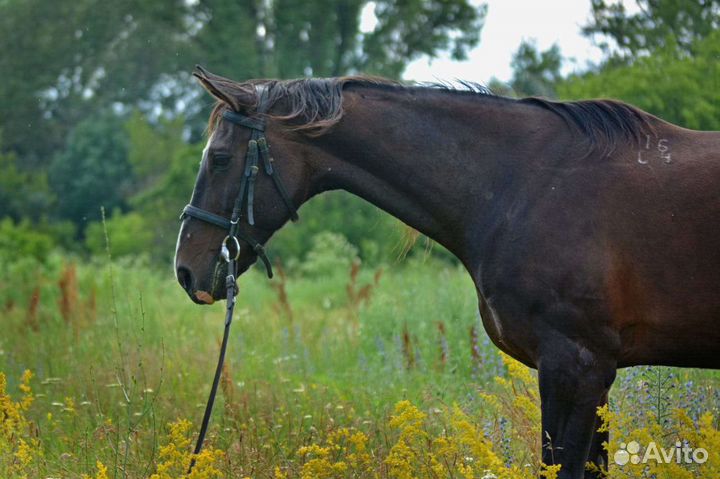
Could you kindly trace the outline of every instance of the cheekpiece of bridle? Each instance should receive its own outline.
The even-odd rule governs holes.
[[[266,113],[269,106],[266,100],[266,90],[260,90],[257,110],[258,116],[252,117],[228,110],[223,112],[222,118],[234,124],[251,129],[251,135],[247,149],[245,165],[238,196],[235,201],[230,220],[189,204],[183,209],[180,220],[190,217],[215,225],[228,231],[220,246],[220,256],[227,264],[226,289],[227,289],[226,302],[225,328],[219,357],[211,390],[206,407],[193,458],[188,469],[188,475],[195,464],[195,457],[200,453],[208,427],[223,365],[235,303],[237,264],[241,249],[241,241],[249,245],[264,264],[269,278],[273,277],[271,264],[262,245],[249,235],[239,232],[239,226],[245,206],[248,225],[254,225],[254,191],[256,178],[260,170],[259,162],[262,161],[264,171],[273,181],[275,186],[287,208],[293,221],[298,219],[297,211],[274,165],[274,161],[264,134],[265,122],[262,115]]]

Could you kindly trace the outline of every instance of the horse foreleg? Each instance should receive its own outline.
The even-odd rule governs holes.
[[[538,366],[542,416],[543,463],[548,464],[562,464],[559,479],[582,479],[585,475],[585,465],[591,451],[593,432],[596,422],[596,410],[602,399],[606,394],[615,377],[615,362],[594,353],[570,339],[562,338],[545,343],[545,353],[540,356]]]
[[[608,451],[603,447],[603,443],[609,442],[609,431],[599,432],[598,430],[602,424],[602,419],[598,416],[596,416],[592,439],[591,441],[590,452],[588,456],[588,462],[592,462],[599,468],[607,470],[608,466]],[[585,471],[585,479],[599,479],[604,476],[602,474],[589,471]],[[603,406],[608,403],[608,393],[606,392],[603,396],[598,406],[599,407]]]

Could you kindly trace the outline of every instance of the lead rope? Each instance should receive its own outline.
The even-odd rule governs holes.
[[[226,278],[227,295],[226,302],[226,312],[224,332],[219,357],[209,397],[206,405],[201,427],[194,451],[187,473],[189,475],[195,465],[197,457],[201,451],[209,424],[216,395],[224,363],[224,360],[228,342],[230,327],[232,322],[235,303],[236,288],[237,288],[234,274],[235,270],[235,258],[230,258],[228,262],[228,274]]]

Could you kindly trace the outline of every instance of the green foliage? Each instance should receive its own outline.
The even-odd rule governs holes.
[[[501,96],[510,97],[515,97],[517,96],[510,84],[503,81],[493,76],[488,82],[487,87],[493,94]]]
[[[10,280],[15,276],[17,281],[24,283],[36,280],[31,277],[38,269],[47,267],[52,258],[57,258],[57,251],[63,251],[67,254],[77,249],[77,245],[74,240],[75,230],[72,224],[68,222],[57,222],[49,223],[45,221],[33,223],[26,218],[18,222],[8,217],[0,218],[0,289],[15,287],[19,284],[9,285]]]
[[[0,52],[0,69],[3,73],[3,80],[0,84],[0,127],[5,133],[11,149],[36,166],[47,167],[47,158],[63,144],[67,135],[78,123],[98,109],[106,108],[117,102],[130,105],[150,101],[155,105],[163,103],[164,95],[153,88],[165,76],[188,68],[178,54],[187,41],[188,3],[182,0],[164,0],[160,2],[148,2],[140,0],[120,0],[109,2],[98,0],[8,0],[0,3]]]
[[[122,256],[134,254],[144,254],[160,262],[167,263],[173,255],[178,227],[178,214],[190,197],[201,153],[202,145],[187,145],[182,138],[182,119],[162,121],[155,125],[150,124],[144,115],[136,111],[121,130],[126,132],[128,137],[127,158],[131,178],[137,178],[132,185],[132,191],[126,192],[127,202],[133,210],[125,212],[116,208],[106,223],[113,256]],[[102,254],[105,250],[105,237],[103,226],[98,219],[87,227],[85,245],[92,254]]]
[[[374,12],[379,21],[375,29],[363,38],[363,53],[355,67],[361,71],[393,77],[398,77],[408,62],[423,54],[433,57],[440,51],[449,49],[454,59],[464,59],[468,50],[477,44],[487,9],[485,4],[477,9],[464,0],[411,0],[407,1],[377,1]]]
[[[336,271],[349,270],[350,265],[357,257],[357,248],[350,244],[345,237],[341,234],[329,232],[325,232],[315,235],[312,239],[312,245],[299,269],[309,277],[317,277],[331,274]]]
[[[178,142],[173,149],[167,151],[163,157],[167,162],[164,173],[156,177],[155,181],[148,184],[146,188],[132,197],[131,202],[135,212],[141,215],[146,224],[147,231],[153,231],[153,241],[150,249],[145,251],[150,252],[153,258],[162,262],[170,261],[174,252],[179,226],[178,218],[181,211],[190,198],[202,153],[203,144],[190,145]],[[142,145],[133,143],[131,151]]]
[[[181,140],[179,130],[173,130],[177,123],[167,125],[152,127],[147,123],[142,134],[131,131],[129,149],[134,171],[139,175],[144,175],[145,187],[136,193],[131,199],[132,206],[144,214],[154,215],[163,217],[172,209],[174,221],[182,207],[190,198],[202,155],[203,144],[186,144]]]
[[[106,255],[106,239],[105,230],[107,230],[112,256],[117,257],[132,255],[139,255],[150,250],[154,242],[156,233],[148,222],[137,212],[122,214],[119,210],[115,210],[110,218],[106,220],[104,228],[102,221],[89,224],[86,233],[85,243],[89,252],[95,255]]]
[[[720,90],[717,85],[720,74],[720,65],[717,61],[720,51],[720,32],[716,32],[699,41],[693,47],[695,54],[691,56],[683,54],[677,45],[671,44],[648,57],[640,58],[631,65],[625,66],[607,65],[599,71],[571,77],[558,86],[559,97],[572,99],[577,98],[606,97],[621,99],[640,107],[664,119],[688,128],[712,130],[720,130],[720,117],[717,113],[720,102]]]
[[[52,236],[37,229],[30,222],[26,220],[16,224],[11,218],[0,219],[0,263],[5,263],[13,261],[17,258],[22,257],[30,257],[42,262],[53,250],[55,244]]]
[[[0,50],[8,53],[0,57],[3,81],[0,85],[0,106],[3,112],[13,112],[0,117],[0,130],[6,131],[10,149],[37,166],[47,167],[47,160],[63,143],[70,131],[92,112],[112,106],[126,111],[135,106],[155,116],[174,116],[185,112],[193,120],[205,118],[204,103],[189,75],[189,65],[201,63],[234,78],[318,76],[339,75],[360,71],[398,77],[407,63],[421,54],[436,55],[443,50],[451,50],[459,58],[478,41],[484,10],[473,7],[468,0],[397,1],[383,0],[375,2],[379,26],[372,32],[360,33],[360,14],[368,0],[323,0],[319,1],[279,0],[272,2],[221,0],[147,2],[140,0],[120,0],[109,3],[100,0],[0,1]]]
[[[266,7],[263,2],[240,2],[228,0],[206,0],[197,3],[194,14],[201,23],[199,31],[191,41],[189,54],[195,62],[210,66],[227,76],[232,75],[238,78],[248,78],[268,76],[274,76],[275,72],[269,65],[273,62],[265,55],[270,47],[267,29],[273,20],[271,15],[267,16]],[[260,35],[258,29],[264,30],[266,35]],[[302,11],[294,10],[300,17]],[[278,25],[278,30],[285,25]],[[293,25],[300,23],[290,22]]]
[[[53,196],[48,186],[47,175],[44,171],[26,170],[20,167],[17,156],[12,153],[5,154],[0,150],[0,191],[0,218],[8,216],[16,220],[23,218],[30,218],[34,220],[47,215],[49,211],[49,207],[53,201]]]
[[[361,47],[358,40],[359,22],[361,9],[366,2],[361,0],[323,0],[312,2],[307,2],[300,0],[281,0],[273,3],[272,14],[275,19],[274,31],[269,32],[278,41],[272,48],[275,58],[269,67],[281,77],[286,78],[311,75],[320,76],[336,76],[353,69],[356,52]]]
[[[50,168],[50,184],[58,199],[58,213],[60,217],[72,220],[76,224],[83,227],[87,221],[99,218],[101,205],[108,210],[125,206],[125,198],[130,187],[132,179],[127,153],[127,138],[121,119],[112,115],[103,115],[85,120],[75,128],[68,139],[67,148],[54,158]]]
[[[591,0],[592,21],[582,29],[585,35],[599,38],[599,45],[609,55],[622,62],[631,63],[636,58],[645,56],[658,50],[676,49],[683,54],[695,54],[697,41],[702,40],[720,27],[720,3],[716,0],[635,0],[640,10],[636,13],[630,15],[622,2],[609,2],[605,0]]]
[[[356,248],[361,259],[371,264],[392,261],[399,254],[403,238],[402,223],[361,199],[344,192],[327,192],[314,198],[301,208],[300,221],[296,224],[288,225],[271,239],[271,252],[292,265],[293,260],[300,260],[311,247],[315,237],[319,234],[327,231],[341,234]]]
[[[164,176],[172,162],[171,158],[180,150],[187,146],[182,137],[183,133],[184,120],[181,116],[173,120],[161,119],[155,126],[149,122],[147,116],[136,109],[130,116],[125,125],[129,141],[128,150],[128,160],[132,168],[136,181],[136,189],[142,190],[152,186]]]
[[[551,98],[556,96],[555,87],[562,77],[560,71],[562,64],[562,58],[559,47],[555,44],[547,50],[542,52],[538,51],[535,41],[523,41],[513,57],[511,64],[513,71],[511,86],[518,96],[541,96]]]
[[[477,44],[486,9],[473,7],[467,0],[398,1],[384,0],[373,2],[377,24],[371,32],[360,32],[360,13],[371,3],[366,0],[323,0],[311,2],[296,0],[280,0],[269,3],[255,2],[238,3],[230,0],[209,0],[198,3],[195,14],[203,24],[193,42],[199,52],[190,54],[202,63],[211,63],[222,74],[236,78],[269,77],[289,78],[303,76],[336,76],[358,71],[397,78],[409,62],[423,54],[433,56],[448,49],[456,59],[464,58],[468,49]],[[236,45],[231,49],[218,47],[221,45]]]

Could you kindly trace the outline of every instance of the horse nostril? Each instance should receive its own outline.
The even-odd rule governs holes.
[[[193,281],[192,274],[188,268],[182,267],[178,267],[176,273],[178,281],[183,288],[189,293],[192,293]]]

